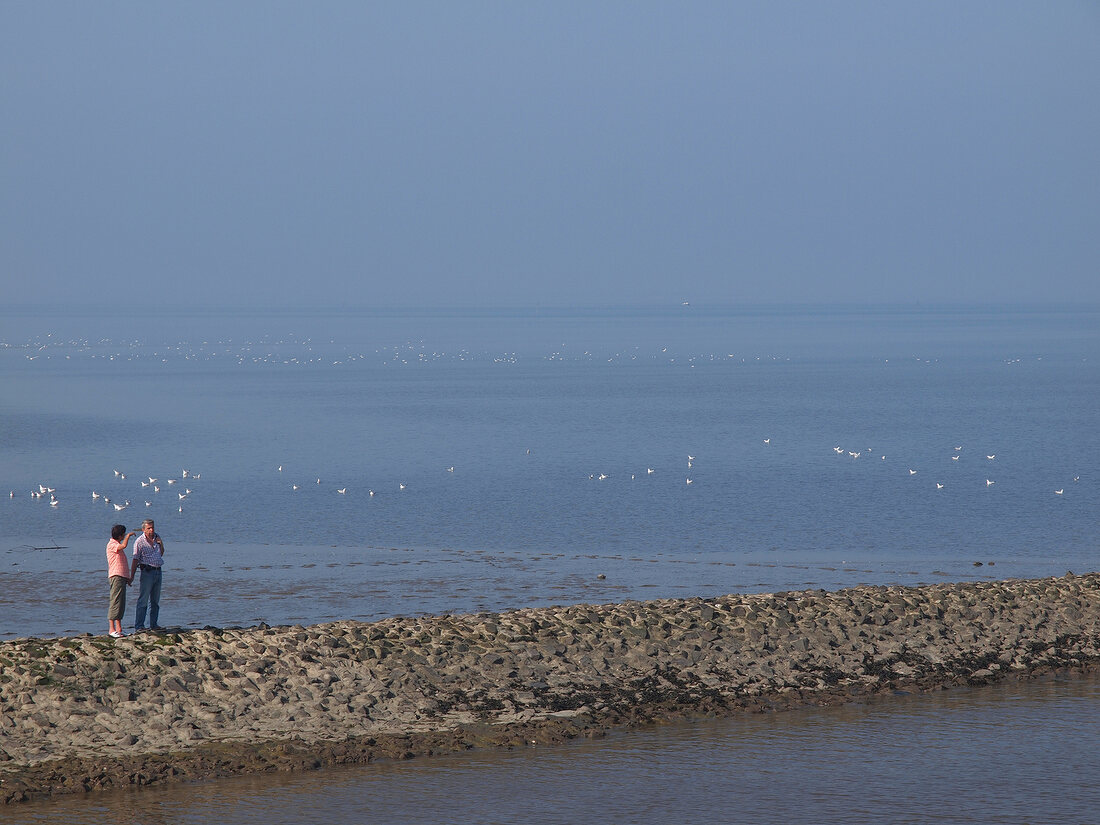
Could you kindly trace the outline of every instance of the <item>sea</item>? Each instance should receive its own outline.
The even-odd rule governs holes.
[[[1051,576],[1096,570],[1100,516],[1100,306],[697,306],[460,310],[150,308],[138,315],[52,306],[0,310],[0,639],[106,632],[106,543],[116,522],[134,530],[151,517],[166,546],[161,623],[174,627],[277,625],[676,597]],[[574,817],[556,790],[545,795],[560,807],[539,819],[513,799],[490,803],[479,792],[554,760],[560,781],[599,819],[599,799],[615,797],[606,821],[661,822],[715,814],[714,800],[705,794],[676,794],[673,814],[647,796],[657,765],[694,773],[704,769],[676,763],[682,754],[707,754],[704,776],[728,771],[766,785],[848,783],[843,812],[824,789],[808,790],[795,814],[791,791],[760,795],[754,821],[923,821],[927,789],[966,784],[942,759],[986,742],[1012,764],[997,775],[1033,776],[1039,761],[1072,775],[1068,752],[1035,735],[1005,751],[995,727],[1033,724],[1023,713],[1091,720],[1100,716],[1092,682],[1013,685],[1007,692],[912,698],[849,712],[834,709],[619,735],[552,754],[482,755],[354,773],[330,772],[273,787],[267,814],[163,812],[162,821],[279,821],[296,799],[303,814],[337,791],[350,818],[370,822],[375,798],[390,800],[386,821],[564,821]],[[976,807],[951,806],[936,822],[1091,821],[1097,800],[1087,792],[1043,794],[1030,782],[1014,782]],[[882,724],[916,737],[912,749],[892,752],[878,789],[832,764],[856,757],[826,733]],[[400,793],[417,776],[436,787],[474,783],[465,815],[445,804],[435,817]],[[981,706],[972,728],[944,719],[970,701]],[[818,754],[797,769],[793,752]],[[990,781],[988,759],[974,771]],[[605,767],[618,765],[610,788]]]

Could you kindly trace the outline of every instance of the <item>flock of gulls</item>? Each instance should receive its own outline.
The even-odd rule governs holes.
[[[178,478],[165,478],[162,482],[158,477],[148,476],[145,480],[141,480],[139,489],[146,496],[151,496],[143,501],[145,507],[152,507],[156,498],[164,491],[168,501],[182,514],[185,500],[192,494],[192,489],[187,485],[202,478],[200,474],[183,469]],[[89,493],[93,502],[118,512],[125,510],[135,503],[130,499],[116,497],[94,490]],[[30,498],[37,500],[48,499],[50,506],[57,507],[61,504],[56,487],[40,484],[30,491]],[[116,482],[127,482],[127,474],[115,468],[114,475]],[[13,489],[9,494],[10,499],[16,498],[16,493]]]
[[[201,475],[185,468],[173,477],[145,476],[136,481],[128,480],[125,472],[114,469],[113,495],[94,489],[90,491],[91,501],[119,513],[136,504],[146,507],[170,505],[181,514],[193,491],[191,485],[201,480]],[[887,460],[887,456],[865,448],[854,450],[847,449],[838,444],[832,448],[833,453],[847,461],[864,461],[870,458],[883,462]],[[32,500],[48,501],[49,506],[56,508],[62,504],[55,487],[47,484],[39,484],[28,492]],[[997,453],[983,455],[989,471],[985,474],[984,486],[989,489],[997,483],[993,469],[996,465]],[[687,487],[696,483],[693,471],[697,456],[687,453],[684,482]],[[665,471],[648,466],[643,470],[628,473],[630,480],[652,477]],[[329,485],[334,495],[345,496],[354,491],[345,483],[340,486]],[[592,481],[602,482],[613,478],[610,472],[593,472],[587,476]],[[962,459],[964,447],[955,445],[949,463],[953,466]],[[935,490],[943,490],[948,486],[944,475],[934,480]],[[408,481],[395,481],[392,488],[400,492],[408,490]],[[924,470],[908,466],[904,474],[912,479]],[[303,489],[304,482],[291,482],[288,488],[293,492]],[[368,487],[366,497],[374,498],[382,488]],[[324,489],[322,479],[317,477],[308,486]],[[1063,496],[1066,488],[1065,484],[1051,491],[1054,495]],[[455,465],[440,468],[442,472],[452,474],[456,472]],[[1080,481],[1079,474],[1067,478],[1073,485]],[[771,438],[764,438],[761,443],[764,448],[771,446]],[[283,474],[284,466],[279,464],[275,469],[276,473]],[[8,497],[15,500],[17,493],[12,489]],[[121,495],[117,491],[120,486],[127,489]]]

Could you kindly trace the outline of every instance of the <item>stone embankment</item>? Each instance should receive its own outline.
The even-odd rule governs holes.
[[[680,717],[842,702],[892,690],[925,690],[1067,669],[1085,669],[1100,664],[1100,573],[1062,578],[916,587],[863,587],[835,592],[816,591],[527,609],[503,613],[390,619],[368,624],[347,621],[308,627],[213,628],[156,636],[25,639],[0,643],[0,798],[9,803],[45,794],[414,756],[481,746],[519,746],[597,734],[611,727]]]

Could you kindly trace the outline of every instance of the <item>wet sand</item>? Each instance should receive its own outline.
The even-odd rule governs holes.
[[[1100,663],[1100,574],[998,582],[857,588],[523,609],[514,611],[280,627],[214,628],[119,639],[97,636],[0,642],[0,797],[9,804],[43,795],[402,758],[481,747],[516,747],[598,735],[612,727],[655,723],[678,718],[840,703],[898,690],[931,690],[1059,671],[1092,669]]]

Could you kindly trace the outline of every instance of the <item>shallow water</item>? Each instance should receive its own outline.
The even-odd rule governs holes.
[[[863,704],[685,723],[610,734],[606,739],[508,752],[487,751],[294,775],[251,777],[195,785],[65,798],[5,810],[5,821],[15,825],[52,822],[258,823],[339,822],[461,823],[667,822],[712,821],[771,823],[1092,823],[1100,806],[1100,749],[1100,676],[1068,680],[1051,679],[924,694],[885,697]]]

